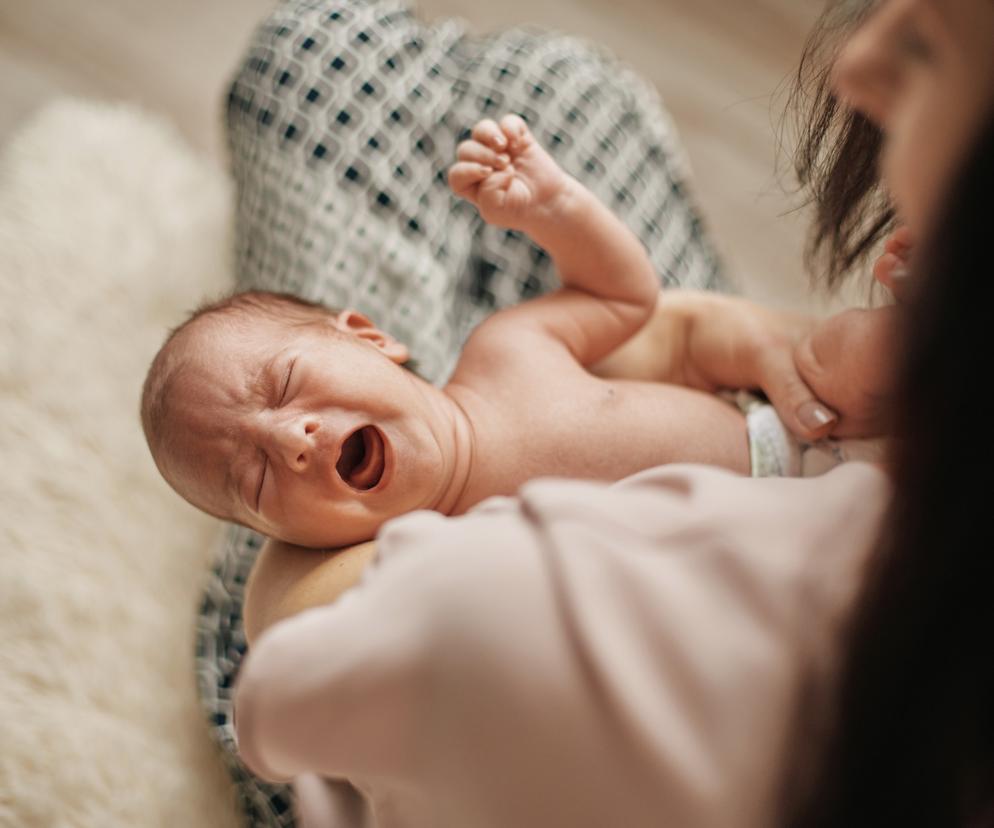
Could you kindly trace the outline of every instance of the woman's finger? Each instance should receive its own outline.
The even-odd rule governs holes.
[[[829,435],[838,422],[838,415],[819,400],[803,380],[798,372],[791,349],[786,348],[781,350],[769,351],[764,354],[760,369],[761,387],[773,405],[785,426],[799,438],[810,441],[821,439]]]

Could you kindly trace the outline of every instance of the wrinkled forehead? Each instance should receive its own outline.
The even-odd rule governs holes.
[[[175,343],[175,374],[170,385],[169,407],[194,419],[205,428],[211,418],[196,417],[204,408],[236,409],[244,406],[258,390],[261,370],[278,349],[278,339],[272,329],[273,325],[262,320],[257,324],[225,319],[198,319],[182,332]]]
[[[233,518],[233,505],[230,474],[233,460],[237,454],[238,444],[230,424],[196,409],[186,408],[177,410],[170,418],[168,433],[163,436],[159,460],[160,467],[169,484],[184,498],[197,507],[222,518]]]
[[[159,462],[165,476],[179,493],[199,507],[222,516],[228,516],[230,466],[240,446],[238,423],[262,392],[262,383],[267,364],[281,350],[270,325],[212,324],[215,320],[198,320],[179,334],[174,344],[173,371],[164,403],[164,417],[159,449]]]

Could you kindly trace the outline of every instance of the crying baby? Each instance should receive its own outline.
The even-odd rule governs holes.
[[[513,494],[525,481],[542,476],[616,480],[646,468],[673,462],[699,462],[748,473],[750,462],[745,420],[738,410],[713,395],[667,384],[596,377],[589,369],[628,340],[649,320],[660,296],[657,277],[639,240],[587,190],[555,164],[516,115],[482,122],[459,148],[448,178],[454,193],[473,202],[487,222],[527,233],[554,261],[562,286],[552,293],[493,314],[471,334],[449,383],[439,389],[405,368],[409,350],[356,310],[336,311],[283,294],[251,290],[203,307],[172,332],[153,361],[143,388],[141,415],[146,438],[159,471],[178,493],[201,510],[288,542],[311,547],[336,547],[371,539],[388,519],[421,508],[457,516],[491,495]]]

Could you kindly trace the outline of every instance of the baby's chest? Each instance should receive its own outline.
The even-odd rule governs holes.
[[[517,484],[533,477],[551,475],[605,478],[613,475],[617,457],[625,442],[618,425],[626,419],[622,414],[625,408],[624,395],[613,385],[586,375],[582,378],[552,377],[511,394],[509,387],[495,392],[482,443],[481,460],[492,470],[499,470]]]

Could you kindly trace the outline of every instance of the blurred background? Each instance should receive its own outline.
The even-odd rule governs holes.
[[[746,295],[781,306],[821,310],[833,305],[826,298],[811,295],[801,263],[804,216],[791,211],[799,199],[790,195],[789,154],[777,154],[778,132],[785,88],[798,60],[804,40],[822,5],[821,0],[541,0],[419,0],[423,17],[459,16],[481,31],[522,23],[536,23],[596,40],[653,81],[675,119],[694,168],[698,200],[730,275]],[[53,98],[66,95],[135,101],[170,118],[194,147],[223,161],[220,103],[229,77],[253,27],[273,4],[272,0],[30,0],[0,0],[0,145],[30,112]]]

